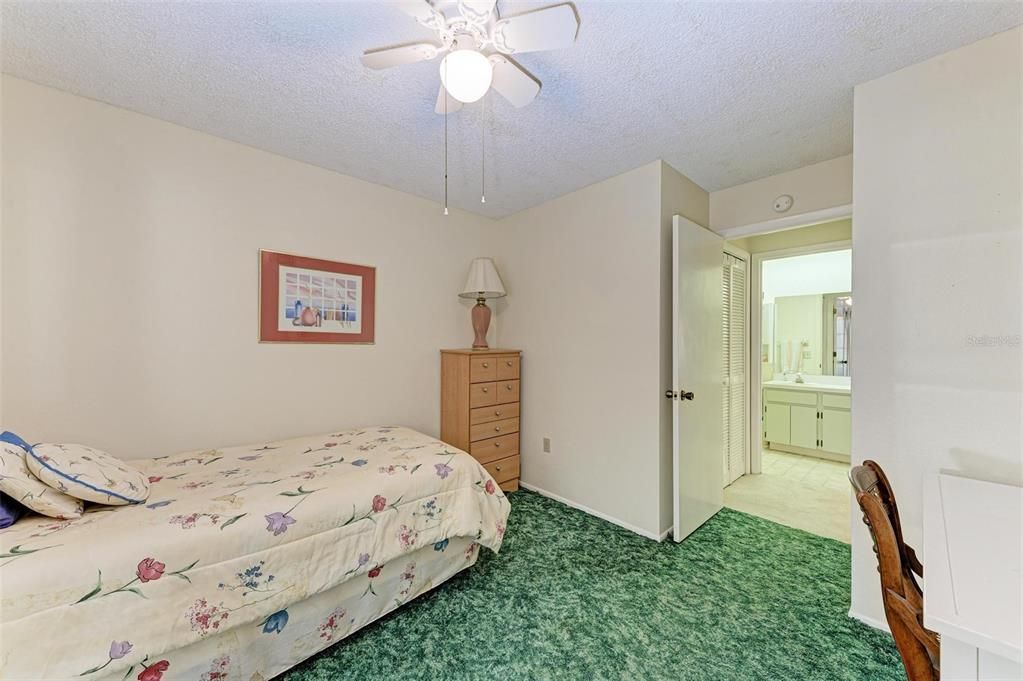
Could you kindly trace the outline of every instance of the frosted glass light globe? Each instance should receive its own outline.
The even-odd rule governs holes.
[[[452,52],[445,56],[440,65],[440,75],[444,87],[453,98],[464,103],[472,103],[483,97],[490,87],[493,75],[493,67],[489,60],[479,52],[472,50],[464,49]]]

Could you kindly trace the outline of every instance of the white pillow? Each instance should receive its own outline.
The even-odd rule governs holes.
[[[77,444],[53,444],[44,443],[35,445],[30,449],[27,464],[34,475],[47,484],[73,497],[106,505],[142,504],[149,496],[149,485],[147,477],[123,461],[101,451]]]
[[[6,432],[0,435],[0,490],[31,510],[46,516],[62,519],[79,518],[82,514],[84,505],[82,500],[62,493],[43,483],[32,474],[26,462],[28,445],[14,434]]]

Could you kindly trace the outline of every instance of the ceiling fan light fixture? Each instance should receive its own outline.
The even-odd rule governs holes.
[[[490,61],[480,52],[470,49],[463,49],[452,52],[445,56],[440,65],[440,76],[445,89],[455,99],[463,103],[473,103],[483,97],[490,88],[493,76],[493,67]]]

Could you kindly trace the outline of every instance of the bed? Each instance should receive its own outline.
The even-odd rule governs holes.
[[[171,679],[260,681],[280,673],[474,564],[481,546],[499,551],[511,505],[486,471],[470,455],[409,429],[386,426],[132,462],[149,476],[152,491],[144,506],[93,507],[79,519],[66,521],[31,516],[0,532],[0,678],[166,681]]]

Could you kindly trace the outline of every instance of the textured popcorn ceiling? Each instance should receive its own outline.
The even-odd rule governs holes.
[[[449,119],[451,205],[492,216],[503,216],[662,157],[707,190],[716,190],[851,152],[853,85],[1023,23],[1023,5],[1015,2],[841,2],[621,2],[580,0],[576,5],[582,22],[577,45],[563,51],[522,55],[519,61],[544,83],[537,101],[520,111],[494,96],[487,142],[487,204],[479,204],[481,107],[470,105]],[[358,60],[364,49],[431,37],[431,33],[385,2],[3,2],[3,70],[7,73],[432,199],[442,200],[443,118],[432,112],[438,89],[437,61],[410,65],[383,72],[367,71]],[[498,1],[505,16],[546,3]]]

